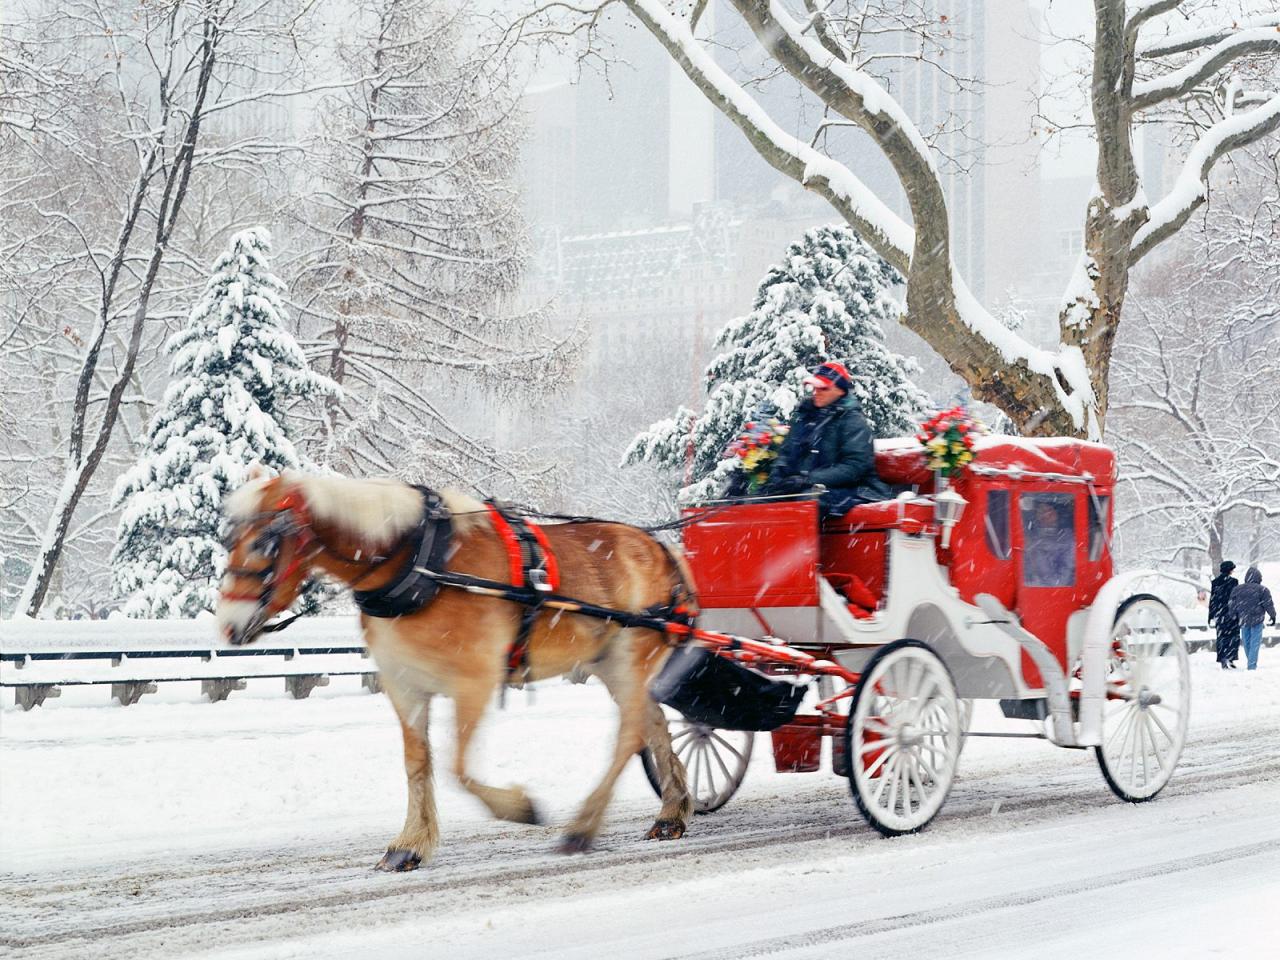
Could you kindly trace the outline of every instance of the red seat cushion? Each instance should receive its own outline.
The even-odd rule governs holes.
[[[825,576],[838,591],[842,593],[853,604],[869,610],[874,610],[878,604],[878,599],[858,575],[850,573],[830,573]]]

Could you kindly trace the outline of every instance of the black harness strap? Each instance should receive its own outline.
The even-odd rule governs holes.
[[[412,534],[404,541],[410,547],[405,561],[393,579],[383,587],[365,591],[354,591],[355,603],[362,613],[376,618],[394,618],[417,612],[433,599],[439,588],[436,580],[425,571],[444,568],[452,538],[452,522],[441,498],[431,489],[417,486],[424,500],[422,517]]]

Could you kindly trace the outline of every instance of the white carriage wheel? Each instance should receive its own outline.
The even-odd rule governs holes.
[[[1170,609],[1156,597],[1143,594],[1128,598],[1117,610],[1107,668],[1107,698],[1103,706],[1102,743],[1094,749],[1104,777],[1111,790],[1123,800],[1136,803],[1152,799],[1169,781],[1184,746],[1190,713],[1190,681],[1189,658],[1180,627]]]
[[[708,814],[724,806],[735,793],[745,778],[755,738],[754,731],[729,731],[691,720],[678,712],[664,708],[672,741],[672,749],[684,765],[695,814]],[[646,748],[641,753],[642,766],[654,792],[661,796],[661,781],[650,750]]]
[[[925,644],[904,639],[885,646],[869,661],[855,692],[846,732],[846,753],[850,769],[850,787],[859,810],[876,830],[889,837],[921,830],[939,812],[953,781],[962,741],[963,722],[954,684],[945,663]]]

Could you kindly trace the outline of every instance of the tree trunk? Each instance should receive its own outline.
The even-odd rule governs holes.
[[[1225,527],[1225,516],[1219,512],[1214,514],[1208,526],[1208,558],[1211,572],[1215,575],[1223,560]]]

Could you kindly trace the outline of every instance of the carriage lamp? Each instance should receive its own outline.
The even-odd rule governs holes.
[[[949,549],[951,534],[953,529],[958,522],[967,504],[967,500],[952,488],[948,487],[935,496],[935,519],[940,526],[942,531],[940,544],[943,550]]]

